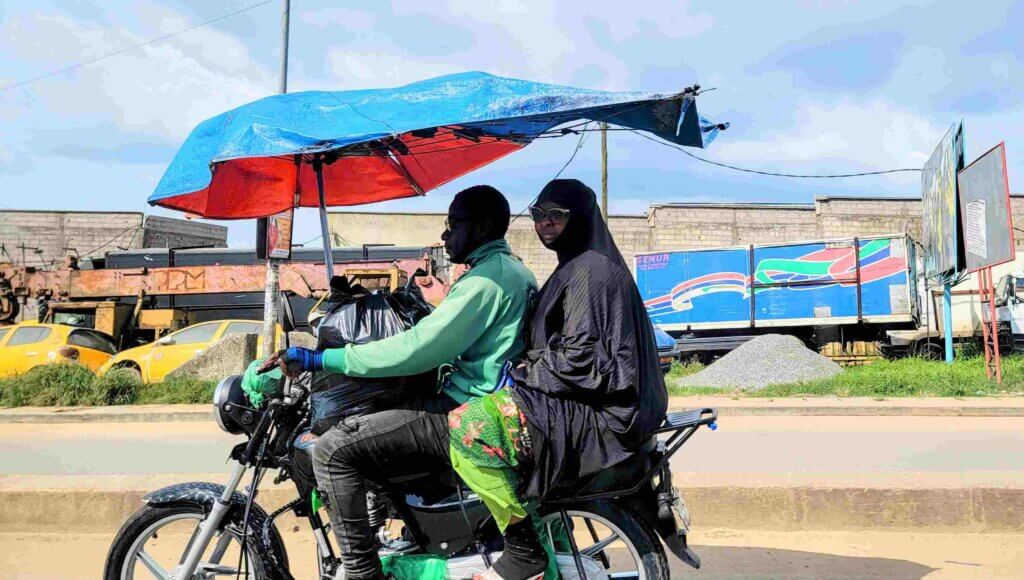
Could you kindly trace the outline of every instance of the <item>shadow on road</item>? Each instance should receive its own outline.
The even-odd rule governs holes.
[[[693,546],[700,556],[703,564],[699,571],[692,570],[669,556],[672,578],[687,575],[698,575],[708,578],[882,578],[896,580],[921,579],[935,569],[918,563],[905,560],[870,557],[855,557],[782,549],[755,547]]]

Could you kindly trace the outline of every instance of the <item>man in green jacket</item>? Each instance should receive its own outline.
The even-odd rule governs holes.
[[[441,465],[449,465],[447,412],[471,398],[489,393],[496,389],[505,361],[518,357],[525,348],[524,328],[527,311],[537,288],[535,277],[512,253],[504,238],[510,221],[509,203],[500,192],[490,186],[476,186],[460,192],[450,205],[442,240],[452,262],[468,264],[471,268],[455,283],[439,307],[406,332],[375,342],[319,352],[294,347],[265,362],[264,368],[299,363],[304,371],[328,371],[356,377],[412,376],[449,363],[453,368],[440,385],[423,385],[418,397],[394,409],[346,419],[320,437],[315,447],[314,466],[318,484],[327,496],[333,528],[340,546],[347,579],[383,578],[375,540],[369,527],[364,477],[376,481],[434,471]]]

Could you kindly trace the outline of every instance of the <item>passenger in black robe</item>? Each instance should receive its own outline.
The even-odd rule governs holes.
[[[593,191],[576,180],[554,180],[544,188],[531,212],[540,241],[558,254],[558,266],[543,287],[531,323],[525,360],[517,361],[505,384],[518,412],[501,409],[504,416],[518,414],[528,436],[495,436],[496,430],[480,428],[467,438],[452,439],[452,453],[461,457],[466,482],[483,497],[494,491],[476,480],[469,465],[477,462],[469,451],[489,446],[492,455],[512,439],[518,463],[505,469],[484,460],[476,466],[509,474],[506,480],[530,517],[509,522],[504,530],[505,550],[492,569],[474,578],[514,580],[536,577],[549,562],[534,509],[556,488],[570,490],[608,468],[630,458],[664,421],[668,398],[657,357],[653,329],[633,279],[600,214]],[[462,428],[464,414],[506,429],[505,420],[494,416],[481,420],[479,408],[489,396],[469,402],[448,416]]]
[[[578,180],[553,180],[543,189],[532,211],[542,243],[558,255],[558,266],[543,287],[530,326],[527,357],[512,373],[511,395],[526,418],[531,442],[531,473],[525,475],[521,493],[526,500],[542,501],[553,488],[571,487],[630,457],[665,419],[668,397],[659,363],[652,325],[635,283],[602,218],[593,191]],[[567,218],[562,228],[553,223],[552,214]]]

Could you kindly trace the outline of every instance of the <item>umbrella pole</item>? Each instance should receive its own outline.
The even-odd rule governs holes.
[[[332,247],[332,238],[327,217],[323,177],[323,165],[322,161],[318,159],[313,162],[313,166],[316,176],[318,193],[320,224],[321,224],[323,248],[328,287],[334,275]]]
[[[277,348],[277,327],[280,316],[282,296],[280,290],[280,270],[278,261],[268,256],[266,262],[266,271],[264,305],[264,316],[262,332],[262,343],[259,356],[267,357],[274,353]],[[289,43],[290,0],[282,0],[282,49],[279,88],[279,94],[287,94],[288,53]],[[286,333],[284,337],[284,347],[288,347],[288,339]]]

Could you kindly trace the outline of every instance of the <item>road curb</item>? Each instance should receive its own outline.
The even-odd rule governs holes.
[[[1024,488],[983,487],[979,488],[789,487],[754,487],[738,485],[683,488],[682,492],[693,517],[694,526],[700,528],[724,527],[740,529],[782,531],[865,530],[1000,533],[1024,532]],[[90,489],[8,489],[0,489],[0,532],[112,532],[118,529],[128,516],[142,506],[141,497],[150,490],[132,489],[100,490]],[[262,491],[258,501],[269,511],[295,498],[294,489],[283,486]],[[280,521],[279,525],[299,525],[289,517]]]
[[[945,407],[899,406],[793,406],[779,405],[758,407],[752,406],[716,406],[720,416],[926,416],[949,417],[1024,417],[1024,407],[996,407],[962,406]],[[670,410],[680,410],[694,406],[671,405]]]
[[[700,407],[715,407],[721,416],[931,416],[954,417],[1024,417],[1024,397],[961,399],[942,399],[934,398],[873,400],[869,399],[809,398],[767,399],[734,399],[726,397],[670,397],[670,410],[690,409]],[[213,419],[210,405],[198,405],[151,405],[104,407],[44,407],[0,409],[0,423],[84,423],[205,422]]]
[[[206,422],[215,420],[210,405],[202,405],[201,409],[174,411],[162,411],[140,410],[112,412],[106,412],[96,409],[81,410],[77,409],[66,410],[17,412],[7,411],[0,412],[0,423],[28,423],[45,424],[68,423],[138,423],[161,422]]]

